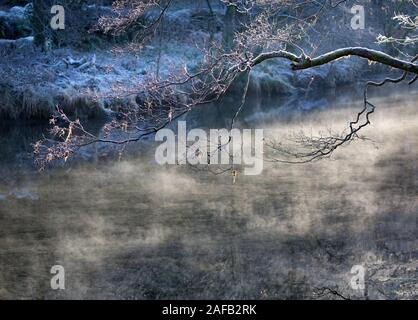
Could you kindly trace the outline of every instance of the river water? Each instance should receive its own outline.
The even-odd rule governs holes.
[[[141,145],[130,146],[141,151],[120,160],[99,156],[39,173],[30,166],[30,146],[46,129],[40,125],[2,123],[0,143],[0,298],[37,299],[186,299],[190,298],[211,299],[299,299],[341,298],[337,293],[347,298],[409,299],[418,297],[418,120],[417,91],[385,88],[375,92],[373,100],[378,107],[370,126],[363,132],[370,140],[355,142],[339,150],[329,159],[303,165],[265,164],[263,174],[256,176],[237,175],[235,185],[231,173],[216,175],[179,166],[157,166],[153,160],[153,143],[147,142],[146,152]],[[283,134],[304,129],[314,133],[326,128],[343,129],[361,107],[361,92],[332,93],[321,98],[305,97],[270,99],[251,98],[237,121],[238,128],[262,128]],[[230,98],[215,106],[190,114],[186,120],[194,127],[225,128],[239,99]],[[55,264],[65,268],[65,290],[51,290],[51,270]],[[352,287],[352,266],[361,266],[365,272],[365,289]]]

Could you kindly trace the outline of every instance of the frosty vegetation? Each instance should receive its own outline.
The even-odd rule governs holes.
[[[38,163],[42,167],[56,160],[67,160],[81,149],[94,144],[101,143],[121,146],[138,141],[157,132],[196,108],[217,100],[226,94],[235,83],[242,83],[242,100],[237,104],[235,116],[231,120],[231,129],[245,102],[253,70],[262,65],[269,66],[270,61],[281,60],[288,61],[288,69],[294,72],[325,66],[341,59],[356,56],[366,60],[371,64],[381,64],[403,73],[399,77],[367,82],[364,91],[364,104],[358,114],[353,116],[344,132],[330,132],[317,136],[295,135],[293,139],[297,147],[290,148],[282,143],[280,137],[267,142],[271,150],[268,160],[274,162],[305,163],[331,156],[337,149],[357,139],[366,139],[361,134],[363,128],[369,125],[376,107],[368,98],[368,88],[379,87],[389,82],[397,83],[406,80],[411,84],[417,80],[418,70],[416,51],[416,18],[412,12],[416,9],[415,1],[394,1],[387,5],[388,12],[400,11],[393,18],[393,22],[386,21],[388,33],[377,36],[378,50],[361,46],[336,46],[318,55],[318,38],[311,35],[319,33],[319,38],[328,36],[316,30],[319,21],[324,19],[337,24],[332,18],[337,10],[350,8],[351,1],[325,1],[219,0],[216,4],[212,1],[205,1],[207,8],[213,17],[213,26],[217,26],[218,10],[225,10],[223,24],[222,37],[216,37],[216,31],[211,32],[209,37],[198,43],[199,57],[192,67],[186,62],[178,61],[169,68],[161,68],[160,63],[161,51],[158,55],[156,70],[148,73],[137,83],[112,83],[112,92],[106,92],[106,97],[111,96],[118,99],[133,97],[135,102],[119,106],[111,112],[111,118],[100,135],[90,132],[79,118],[70,115],[58,105],[54,117],[50,120],[52,136],[36,143],[34,150]],[[130,1],[121,0],[113,2],[112,11],[102,10],[96,24],[89,26],[90,33],[101,34],[112,39],[126,37],[112,48],[112,52],[122,54],[126,53],[139,54],[152,42],[158,41],[164,29],[164,22],[170,14],[170,9],[174,6],[188,8],[186,2],[173,0],[141,0]],[[47,32],[45,13],[50,1],[33,1],[35,42],[45,50],[63,40],[56,34]],[[68,59],[64,61],[68,66],[87,68],[96,63],[96,55],[90,60],[80,60]],[[70,12],[80,12],[87,4],[82,1],[63,1]],[[365,5],[383,6],[382,1],[365,1]],[[100,100],[105,97],[100,92],[95,99]],[[74,40],[69,37],[63,41],[69,43]]]

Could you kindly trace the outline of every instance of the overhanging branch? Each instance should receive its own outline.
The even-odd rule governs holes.
[[[418,74],[418,65],[410,62],[395,58],[383,52],[362,47],[348,47],[329,52],[314,58],[306,56],[296,56],[295,54],[282,50],[263,53],[258,56],[252,61],[251,66],[253,67],[267,60],[278,58],[283,58],[292,61],[291,66],[293,70],[300,70],[307,69],[323,65],[344,57],[356,56],[389,66],[407,72]]]

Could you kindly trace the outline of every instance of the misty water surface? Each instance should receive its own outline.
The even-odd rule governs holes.
[[[29,160],[30,144],[41,136],[44,128],[37,126],[15,126],[4,123],[0,143],[0,298],[74,299],[85,298],[136,299],[162,299],[215,298],[242,299],[339,298],[331,289],[348,298],[396,298],[401,299],[418,298],[418,160],[418,113],[416,92],[407,91],[396,94],[385,89],[376,93],[373,100],[378,107],[371,126],[363,132],[371,140],[359,141],[337,151],[331,159],[304,165],[266,164],[262,175],[253,177],[238,175],[235,185],[230,173],[216,176],[184,167],[159,167],[153,160],[153,145],[150,141],[136,147],[142,150],[119,161],[100,155],[93,159],[75,162],[64,167],[40,173],[30,168]],[[239,127],[264,129],[284,135],[302,129],[314,132],[329,128],[336,130],[343,129],[361,107],[361,91],[344,95],[338,93],[325,98],[250,99],[238,122]],[[191,126],[207,128],[226,128],[237,99],[229,98],[221,104],[192,113],[187,119]],[[363,265],[367,271],[366,292],[356,291],[350,287],[350,270],[355,265]],[[66,269],[66,291],[53,291],[50,287],[50,267],[61,264]]]

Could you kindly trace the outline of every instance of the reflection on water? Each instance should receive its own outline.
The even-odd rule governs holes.
[[[0,205],[0,298],[112,298],[135,299],[231,298],[235,299],[338,298],[327,287],[349,298],[418,298],[418,171],[418,115],[414,93],[405,98],[393,96],[375,99],[379,109],[370,128],[365,132],[372,141],[358,142],[339,150],[331,159],[305,165],[266,164],[263,174],[255,177],[238,176],[235,186],[229,174],[215,176],[181,167],[159,167],[154,164],[152,152],[118,162],[103,163],[91,161],[42,173],[30,169],[25,159],[31,142],[42,134],[42,128],[24,131],[19,128],[8,128],[1,138]],[[315,131],[325,127],[343,128],[360,106],[351,95],[331,99],[332,109],[327,100],[311,100],[286,105],[282,102],[251,100],[238,123],[244,127],[274,129],[278,132],[297,130],[302,127]],[[188,122],[205,127],[225,127],[234,99],[189,116]],[[58,263],[66,269],[66,290],[58,292],[50,289],[50,268]],[[362,264],[367,270],[365,293],[350,288],[351,267]]]

